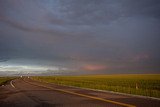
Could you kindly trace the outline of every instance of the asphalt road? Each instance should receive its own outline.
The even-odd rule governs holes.
[[[113,93],[96,91],[83,89],[71,87],[57,85],[53,84],[43,83],[26,78],[20,78],[9,82],[4,86],[0,86],[0,107],[160,107],[160,100],[146,98],[142,98],[133,96],[123,95]]]

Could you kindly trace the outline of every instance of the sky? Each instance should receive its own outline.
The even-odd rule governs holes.
[[[0,0],[0,75],[30,74],[48,75],[55,74],[115,74],[130,73],[128,74],[137,73],[160,73],[160,0]]]

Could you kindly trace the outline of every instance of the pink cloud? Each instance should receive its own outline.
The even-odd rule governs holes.
[[[146,54],[137,54],[139,55],[135,55],[132,59],[133,62],[142,61],[142,60],[146,60],[150,58],[150,55]]]
[[[108,68],[108,67],[104,65],[86,65],[82,68],[89,71],[104,70]]]

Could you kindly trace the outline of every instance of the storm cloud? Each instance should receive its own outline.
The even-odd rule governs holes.
[[[23,68],[22,66],[32,67],[33,65],[47,68],[52,71],[52,67],[66,68],[66,72],[73,71],[77,73],[149,73],[160,73],[160,35],[160,0],[0,0],[0,61],[1,71],[8,66]]]

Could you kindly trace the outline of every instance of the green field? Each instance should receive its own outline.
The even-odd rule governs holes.
[[[13,77],[0,77],[0,86],[13,79],[15,78]]]
[[[150,74],[140,75],[136,74],[138,75],[96,75],[78,76],[46,76],[36,77],[32,77],[33,79],[38,80],[43,82],[47,82],[59,84],[72,86],[88,88],[95,89],[105,90],[118,92],[125,93],[140,95],[155,97],[160,98],[160,74]]]

